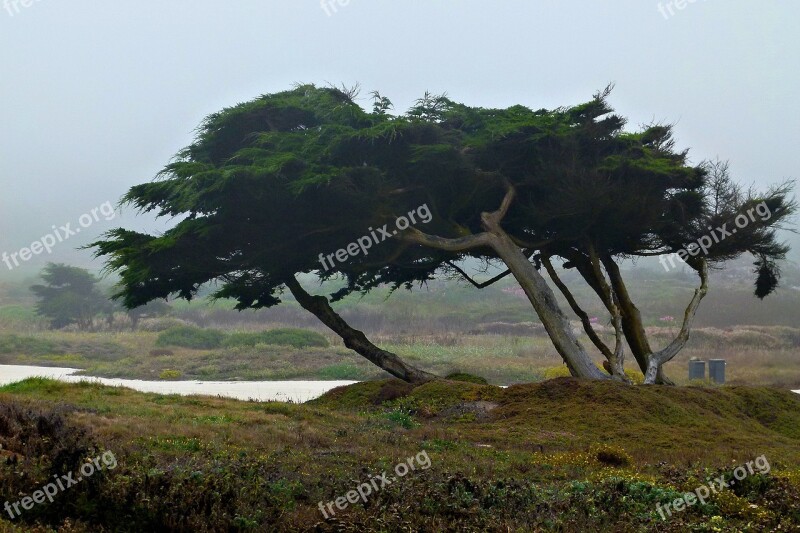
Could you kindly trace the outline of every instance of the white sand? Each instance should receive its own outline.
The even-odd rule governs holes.
[[[16,382],[32,377],[45,377],[67,382],[93,381],[106,385],[126,387],[142,392],[167,394],[219,396],[243,400],[304,402],[320,396],[332,388],[357,383],[353,381],[152,381],[121,379],[111,379],[72,375],[79,369],[7,365],[0,365],[0,386]]]

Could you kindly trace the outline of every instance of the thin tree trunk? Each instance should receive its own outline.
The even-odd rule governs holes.
[[[370,342],[364,333],[353,328],[333,310],[325,296],[313,296],[304,289],[294,276],[290,276],[285,282],[291,293],[302,307],[313,314],[328,327],[342,338],[346,347],[358,353],[377,366],[394,376],[407,382],[416,384],[438,379],[435,375],[423,371],[405,363],[395,354],[382,349]]]
[[[649,359],[649,364],[645,376],[645,384],[656,384],[657,380],[658,372],[664,364],[670,360],[683,349],[688,341],[690,332],[696,313],[701,301],[707,293],[708,289],[708,268],[706,259],[700,259],[698,266],[694,267],[698,272],[700,279],[700,286],[696,289],[693,297],[685,311],[681,330],[676,338],[667,347],[660,351],[652,354]]]
[[[615,347],[613,352],[599,336],[595,330],[586,311],[580,306],[574,296],[566,285],[561,279],[547,256],[541,256],[541,260],[552,280],[563,294],[573,311],[580,319],[586,333],[594,344],[606,358],[604,365],[605,370],[616,379],[629,383],[631,382],[624,370],[624,364],[620,318],[619,313],[615,311],[611,314],[615,330]]]

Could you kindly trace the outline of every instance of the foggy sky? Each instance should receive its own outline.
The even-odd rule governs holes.
[[[800,17],[800,3],[742,0],[698,0],[669,16],[665,19],[654,0],[521,1],[350,0],[348,6],[332,1],[327,14],[318,0],[154,1],[36,0],[9,13],[0,3],[0,251],[15,252],[68,221],[75,227],[79,217],[106,202],[116,203],[130,186],[150,180],[191,137],[205,115],[265,93],[286,90],[296,83],[362,85],[363,105],[369,105],[368,92],[377,89],[394,101],[397,110],[403,111],[427,90],[472,105],[504,107],[519,103],[534,108],[580,104],[611,82],[617,84],[610,101],[632,128],[655,121],[675,123],[679,147],[690,147],[693,162],[718,157],[730,160],[734,178],[763,185],[798,176],[797,163],[800,140],[800,40],[796,27]],[[102,217],[73,237],[16,269],[14,274],[34,274],[47,259],[90,265],[88,252],[73,249],[115,226],[143,228],[159,227],[127,210],[122,217],[108,222]],[[0,263],[0,280],[10,274]]]

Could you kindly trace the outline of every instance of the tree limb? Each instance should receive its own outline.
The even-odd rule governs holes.
[[[697,266],[692,265],[698,273],[700,280],[700,285],[695,291],[693,296],[684,313],[684,319],[679,333],[675,339],[665,348],[652,354],[649,359],[648,368],[645,377],[645,384],[655,384],[658,371],[662,365],[671,360],[685,346],[688,341],[691,328],[698,308],[702,300],[708,292],[708,263],[705,258],[699,258]]]

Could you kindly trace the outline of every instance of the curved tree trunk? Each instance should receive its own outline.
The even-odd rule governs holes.
[[[693,297],[685,311],[684,318],[681,329],[677,337],[664,349],[652,354],[649,359],[649,363],[645,376],[645,384],[656,384],[657,380],[658,372],[664,364],[670,360],[683,349],[688,341],[692,324],[701,301],[707,293],[708,289],[708,267],[705,259],[700,259],[698,266],[693,266],[698,272],[700,279],[700,286],[696,289]]]
[[[371,343],[364,333],[353,328],[333,310],[325,296],[312,296],[303,288],[294,276],[290,276],[285,282],[291,293],[302,307],[313,314],[328,327],[342,338],[346,347],[358,353],[377,366],[394,376],[409,383],[423,383],[437,378],[436,376],[404,363],[396,354],[384,350]]]

